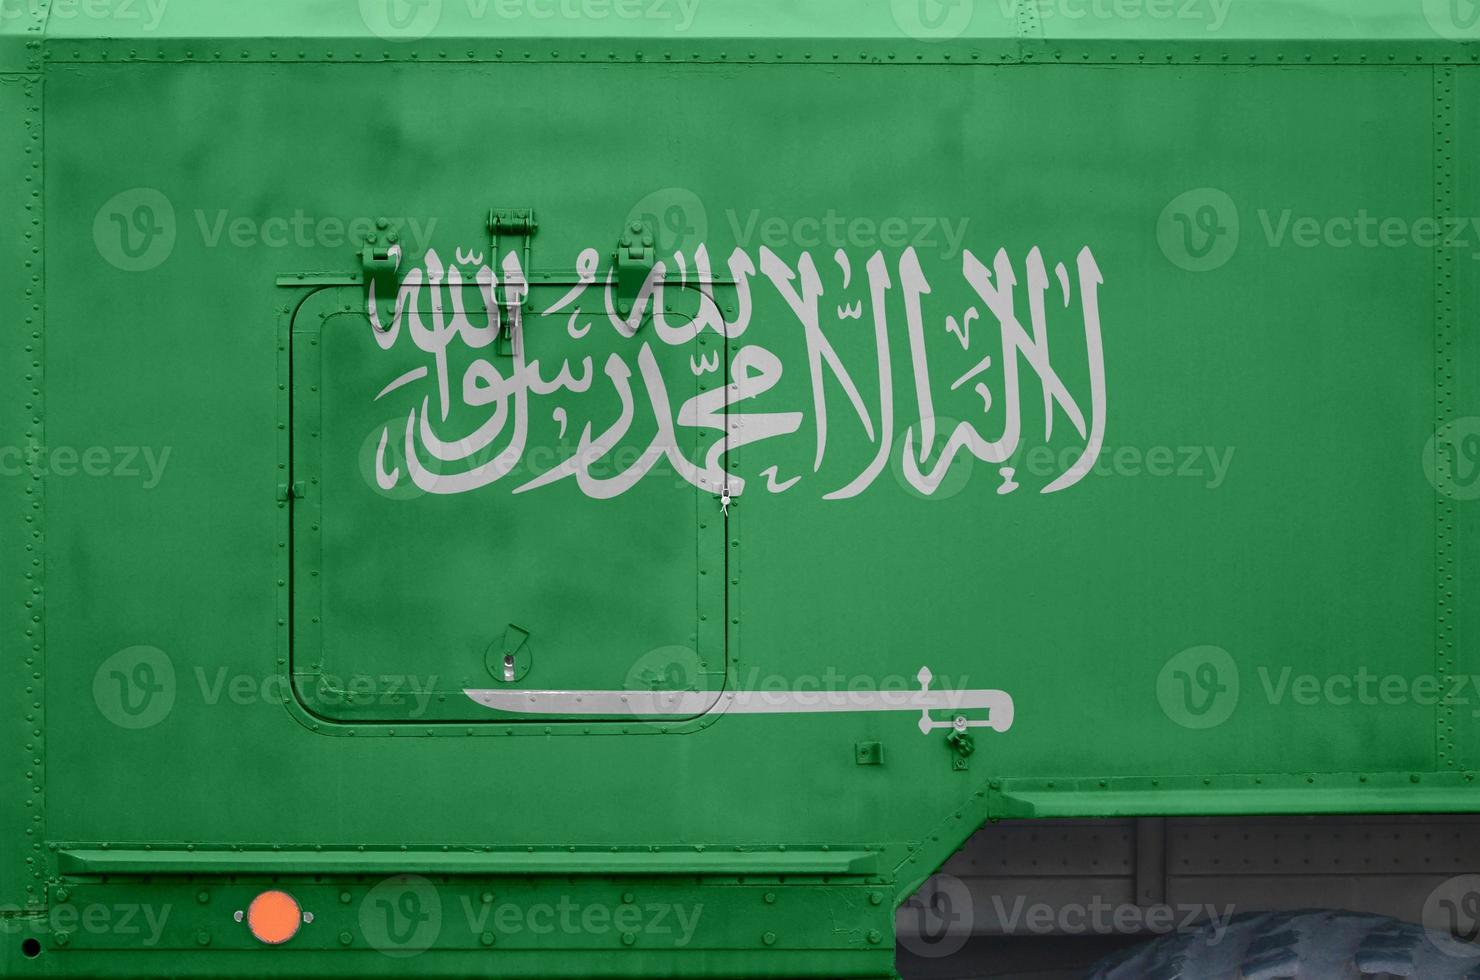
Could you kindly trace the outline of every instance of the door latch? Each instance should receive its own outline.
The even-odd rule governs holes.
[[[613,257],[615,270],[615,300],[617,313],[624,318],[630,315],[637,298],[656,264],[655,237],[652,229],[642,221],[634,219],[625,230]]]
[[[378,307],[394,306],[398,285],[397,272],[401,255],[400,246],[393,243],[385,244],[369,241],[362,247],[361,258],[363,276],[368,288],[372,291]]]
[[[517,297],[517,301],[500,302],[505,329],[501,330],[495,345],[496,353],[505,356],[512,356],[516,321],[522,323],[522,316],[528,309],[530,292],[529,282],[532,277],[531,250],[532,237],[539,226],[532,208],[494,209],[489,210],[488,229],[490,237],[490,264],[498,268],[502,248],[506,239],[518,237],[523,239],[521,250],[520,267],[525,278],[523,283],[504,283],[505,296]]]

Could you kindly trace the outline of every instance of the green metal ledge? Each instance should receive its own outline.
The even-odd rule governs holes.
[[[710,851],[621,852],[581,851],[432,852],[167,850],[78,848],[59,851],[59,871],[65,875],[292,875],[359,874],[496,875],[609,875],[874,876],[878,870],[878,853],[864,850]]]

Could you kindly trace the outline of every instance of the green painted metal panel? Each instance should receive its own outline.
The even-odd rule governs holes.
[[[1473,618],[1459,587],[1475,559],[1472,359],[1475,59],[1424,5],[1243,4],[1214,32],[1176,18],[1064,18],[1079,7],[978,4],[967,27],[925,37],[894,4],[841,21],[831,7],[706,5],[684,37],[651,20],[505,23],[449,3],[426,38],[385,42],[353,5],[214,7],[178,2],[150,29],[53,9],[36,71],[0,81],[11,264],[26,280],[7,294],[7,440],[26,460],[0,484],[13,531],[5,618],[13,725],[0,878],[4,974],[889,975],[892,909],[984,819],[994,816],[1464,810],[1474,807]],[[234,914],[272,885],[291,890],[314,919],[283,949],[261,949]],[[604,923],[536,934],[527,914],[566,900]],[[129,905],[154,914],[159,928],[85,927],[81,912]],[[613,925],[650,904],[699,916],[692,931]],[[490,212],[531,209],[538,230],[490,239]],[[526,917],[490,929],[484,904]]]
[[[708,3],[685,0],[268,0],[256,4],[223,6],[204,0],[95,0],[91,3],[50,0],[48,32],[58,38],[198,39],[281,38],[358,38],[395,43],[427,37],[452,40],[484,36],[512,39],[570,38],[729,39],[738,41],[800,38],[897,41],[910,38],[936,42],[957,39],[1060,38],[1198,42],[1231,39],[1241,41],[1424,41],[1480,39],[1480,28],[1465,5],[1443,0],[1002,0],[930,2],[895,0],[845,7],[822,0],[767,0],[755,3]]]
[[[0,807],[0,831],[7,842],[0,865],[0,926],[25,909],[45,905],[43,857],[45,786],[44,650],[41,629],[45,579],[40,561],[45,536],[41,513],[42,480],[13,466],[30,447],[44,443],[41,427],[41,346],[44,298],[43,253],[41,78],[35,75],[0,75],[0,123],[5,128],[7,152],[0,156],[0,211],[9,229],[3,248],[11,285],[0,304],[4,343],[15,353],[3,361],[7,397],[0,402],[11,469],[0,488],[6,532],[3,575],[12,585],[0,614],[1,648],[5,655],[5,804]]]

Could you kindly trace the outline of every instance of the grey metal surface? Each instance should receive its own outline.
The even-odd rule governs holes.
[[[1366,912],[1422,923],[1426,904],[1459,876],[1480,873],[1480,815],[1451,815],[1177,818],[1053,821],[1007,821],[983,826],[899,914],[900,970],[903,977],[942,980],[1009,977],[1054,980],[1076,977],[1108,952],[1215,919],[1257,911],[1326,908]]]

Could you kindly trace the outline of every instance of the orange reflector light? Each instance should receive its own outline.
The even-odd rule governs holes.
[[[261,893],[252,901],[247,913],[247,921],[253,936],[265,944],[277,945],[287,942],[296,934],[303,920],[301,907],[292,896],[282,891],[272,890]]]

